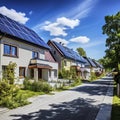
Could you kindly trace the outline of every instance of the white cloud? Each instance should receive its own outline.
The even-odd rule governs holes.
[[[57,42],[60,43],[60,42],[66,46],[68,45],[66,44],[70,43],[66,40],[61,38],[56,37],[58,38],[53,38],[52,40]]]
[[[47,25],[51,23],[50,21],[45,21],[46,26]]]
[[[80,19],[88,16],[88,15],[91,10],[95,5],[98,1],[99,0],[93,0],[95,1],[91,0],[84,0],[84,1],[76,6],[75,7],[75,8],[70,11],[67,12],[68,17],[70,17],[74,19]]]
[[[72,42],[80,43],[84,44],[89,42],[90,40],[88,37],[84,36],[78,36],[80,37],[76,37],[69,40]]]
[[[74,19],[69,19],[65,17],[60,17],[62,18],[57,18],[57,23],[58,23],[64,26],[70,27],[72,29],[77,26],[79,25],[79,20],[78,19],[72,20]]]
[[[43,29],[50,32],[50,35],[57,36],[61,36],[59,35],[65,36],[68,34],[64,31],[65,29],[65,28],[61,26],[60,27],[58,23],[51,23],[47,25],[42,27]]]
[[[42,26],[42,29],[46,31],[49,31],[50,33],[50,35],[55,36],[61,36],[59,35],[63,36],[66,36],[67,34],[65,30],[68,29],[72,29],[77,26],[78,26],[80,21],[77,19],[73,20],[75,19],[71,19],[64,17],[60,17],[62,18],[57,18],[56,22],[51,23],[50,21],[46,21],[44,26]]]
[[[13,9],[9,9],[4,6],[0,7],[0,13],[16,21],[20,23],[25,24],[29,19],[30,18],[26,17],[26,14],[21,12],[17,12],[17,11]]]
[[[64,11],[64,13],[60,15],[59,13],[58,16],[67,16],[65,17],[58,18],[57,15],[53,17],[56,18],[57,18],[55,22],[53,23],[58,23],[62,25],[61,26],[58,26],[60,25],[57,25],[55,28],[62,29],[61,32],[60,33],[60,34],[57,32],[54,33],[54,30],[56,29],[52,30],[46,30],[50,32],[50,35],[54,35],[55,33],[55,36],[61,36],[59,35],[65,36],[67,35],[66,31],[64,30],[61,28],[63,27],[61,27],[62,26],[70,28],[71,29],[73,29],[76,25],[77,27],[77,23],[79,26],[80,20],[81,19],[87,17],[92,9],[96,4],[98,1],[99,0],[93,0],[95,1],[91,0],[83,0],[82,4],[81,2],[77,5],[73,7],[72,8],[71,10],[67,9],[69,10]],[[47,27],[46,25],[48,25],[50,24],[41,23],[33,27],[34,30],[38,33],[39,33],[41,28],[43,29],[45,25]],[[73,20],[73,22],[72,22],[68,20]],[[48,23],[51,21],[47,21]],[[67,19],[70,18],[72,19]],[[49,27],[51,26],[47,26]],[[73,23],[74,22],[76,23]]]

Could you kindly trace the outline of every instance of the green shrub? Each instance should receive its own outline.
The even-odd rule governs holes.
[[[74,80],[77,78],[76,71],[77,70],[73,67],[71,67],[70,70],[70,78]]]
[[[70,85],[73,87],[77,85],[83,84],[82,83],[82,81],[80,77],[76,77],[74,80],[74,82]]]
[[[42,81],[35,82],[37,81],[31,82],[28,80],[24,80],[24,89],[26,90],[30,90],[36,92],[41,92],[50,93],[48,92],[52,91],[52,87],[46,82]]]
[[[14,108],[28,104],[29,103],[25,100],[26,99],[22,97],[22,95],[18,94],[19,92],[19,88],[14,85],[11,85],[7,82],[9,81],[2,80],[4,81],[0,81],[0,106],[4,106],[12,109],[13,108]]]
[[[95,73],[93,72],[91,72],[91,76],[90,79],[91,81],[97,79],[97,77]]]
[[[75,83],[81,84],[81,82],[82,82],[80,77],[78,77],[75,79]]]
[[[25,91],[26,90],[32,90],[32,82],[27,79],[25,79],[23,83]]]
[[[9,62],[8,66],[6,68],[4,72],[3,70],[3,79],[4,79],[8,80],[10,84],[14,84],[15,75],[15,71],[17,64],[15,63]]]
[[[66,79],[75,79],[76,77],[76,69],[73,67],[71,67],[70,70],[66,70],[63,68],[61,72],[60,70],[58,76],[59,74],[59,78],[63,79],[61,78]]]

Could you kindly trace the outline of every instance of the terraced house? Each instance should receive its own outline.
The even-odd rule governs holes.
[[[99,74],[99,75],[103,73],[103,69],[104,69],[102,65],[98,62],[97,61],[87,57],[84,57],[85,61],[86,61],[85,66],[85,74],[84,75],[85,79],[89,79],[91,75],[91,73],[95,73],[96,75]]]
[[[3,71],[9,63],[11,61],[16,63],[17,65],[17,67],[15,71],[16,75],[16,78],[21,78],[28,77],[36,80],[43,79],[49,81],[58,79],[58,63],[56,62],[55,61],[51,54],[49,50],[49,46],[32,30],[21,24],[1,14],[0,15],[0,78],[2,78],[2,73]]]
[[[77,75],[82,75],[82,72],[81,74],[83,67],[84,69],[85,62],[84,58],[81,56],[76,52],[69,48],[65,46],[60,43],[58,43],[54,41],[49,40],[48,43],[48,45],[51,47],[51,51],[54,57],[59,64],[58,67],[59,65],[59,70],[62,70],[63,67],[65,70],[70,70],[71,67],[74,67],[76,70]]]

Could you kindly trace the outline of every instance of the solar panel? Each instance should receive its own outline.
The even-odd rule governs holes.
[[[96,67],[95,63],[91,60],[93,59],[88,58],[88,59],[90,63],[93,67]]]
[[[38,45],[45,48],[49,49],[49,47],[36,33],[32,30],[28,28],[22,24],[19,23],[13,20],[12,20],[9,18],[1,14],[0,15],[0,31],[7,34],[21,39],[21,41],[26,41],[32,43],[36,45]]]
[[[64,56],[68,58],[76,61],[76,62],[80,62],[85,63],[84,57],[83,59],[77,52],[76,52],[71,49],[68,48],[62,45],[61,44],[54,41],[51,41],[58,47],[56,48],[60,48],[59,49],[64,55]]]
[[[100,63],[95,60],[92,61],[95,62],[95,63],[98,67],[103,68],[103,67]]]
[[[85,63],[86,61],[85,66],[91,66],[86,57],[84,57]]]

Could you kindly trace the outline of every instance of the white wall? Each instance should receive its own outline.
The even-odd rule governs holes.
[[[49,69],[43,69],[42,72],[42,76],[43,74],[42,78],[45,80],[51,81],[54,80],[56,81],[58,78],[58,63],[56,62],[52,62],[40,60],[35,60],[37,59],[33,60],[35,59],[31,60],[31,62],[32,64],[37,63],[42,64],[46,64],[52,67],[52,69],[50,69],[51,73],[51,76],[49,76],[50,72],[49,74]],[[57,76],[54,76],[54,70],[57,70]]]
[[[0,49],[1,53],[0,57],[1,59],[1,64],[0,66],[4,65],[8,65],[10,61],[14,62],[18,65],[17,66],[15,73],[16,71],[16,77],[20,76],[19,75],[19,66],[24,67],[26,67],[26,74],[27,76],[28,66],[30,62],[31,57],[32,59],[32,51],[34,51],[39,52],[39,56],[43,58],[40,59],[44,59],[45,57],[43,53],[44,53],[44,50],[38,47],[32,45],[26,44],[25,43],[10,39],[10,38],[3,37],[2,41],[1,39],[1,45],[0,43],[1,47]],[[8,44],[18,47],[18,58],[11,57],[7,56],[3,56],[4,44]],[[0,68],[1,70],[1,66]]]
[[[51,74],[51,76],[49,76],[49,81],[57,81],[58,79],[58,69],[57,72],[57,76],[54,76],[55,70],[50,70]]]
[[[47,69],[42,69],[42,79],[48,81],[49,75],[49,70]]]

